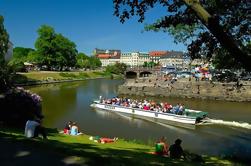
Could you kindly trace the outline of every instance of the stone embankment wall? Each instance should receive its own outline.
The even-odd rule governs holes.
[[[123,85],[119,86],[118,91],[118,95],[128,95],[149,96],[172,97],[196,98],[205,99],[217,100],[236,101],[251,101],[251,81],[241,81],[238,86],[236,82],[226,83],[215,82],[205,81],[199,81],[184,79],[180,79],[174,82],[156,78],[142,78],[136,80],[132,79],[128,79]]]

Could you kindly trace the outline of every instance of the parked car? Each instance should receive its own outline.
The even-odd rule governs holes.
[[[167,74],[173,72],[177,71],[176,70],[176,68],[172,66],[168,66],[166,67],[162,67],[161,70],[162,73]]]
[[[245,75],[241,77],[240,76],[240,80],[249,81],[251,81],[251,74],[250,73]]]

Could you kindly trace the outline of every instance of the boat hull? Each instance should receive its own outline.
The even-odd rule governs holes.
[[[176,125],[180,126],[181,124],[184,125],[195,125],[196,123],[196,117],[191,117],[184,115],[178,115],[170,113],[165,113],[153,111],[147,111],[136,108],[125,107],[121,106],[107,104],[97,103],[93,103],[91,106],[97,109],[100,109],[109,111],[114,112],[119,114],[130,115],[134,117],[135,117],[148,120],[159,123],[170,124]]]

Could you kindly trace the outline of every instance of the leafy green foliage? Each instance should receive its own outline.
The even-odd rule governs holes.
[[[124,74],[125,70],[126,72],[126,66],[127,68],[126,64],[122,63],[117,63],[113,65],[108,65],[105,70],[106,72],[116,74]]]
[[[166,15],[155,22],[146,26],[144,30],[162,31],[167,32],[174,36],[176,42],[184,42],[188,47],[188,51],[192,59],[199,58],[205,58],[209,59],[214,58],[213,55],[220,52],[219,55],[223,55],[222,53],[226,52],[225,56],[231,59],[241,67],[251,71],[251,61],[250,50],[244,49],[244,45],[251,40],[250,21],[249,13],[251,2],[247,0],[211,0],[207,1],[197,0],[193,1],[187,0],[179,0],[175,1],[169,0],[144,0],[140,1],[130,0],[113,0],[115,10],[113,14],[120,18],[120,22],[124,23],[126,19],[130,19],[131,17],[136,15],[139,16],[139,22],[143,22],[145,19],[145,13],[153,7],[167,9]],[[220,50],[224,48],[224,52]]]
[[[77,60],[76,66],[79,68],[90,68],[91,64],[90,63],[90,56],[89,58],[86,54],[82,53],[79,53],[76,57],[76,62]]]
[[[157,63],[153,62],[144,62],[143,67],[153,67],[159,65]]]
[[[12,81],[14,73],[12,69],[12,68],[9,67],[5,61],[5,55],[8,49],[9,37],[9,36],[4,26],[3,21],[4,23],[4,19],[1,15],[0,17],[0,94],[5,92],[10,88],[12,87]]]
[[[76,58],[77,52],[75,43],[74,43],[65,37],[61,34],[56,33],[52,27],[45,25],[44,25],[39,28],[38,33],[39,36],[36,41],[35,46],[36,50],[36,54],[31,54],[31,58],[35,58],[41,66],[42,65],[46,65],[50,71],[53,67],[54,68],[61,70],[64,68],[62,67],[68,67],[75,66],[76,62]]]
[[[94,56],[91,56],[89,59],[90,64],[90,68],[93,69],[95,69],[101,67],[102,63],[101,63],[100,59]]]
[[[33,50],[35,49],[27,48],[19,47],[15,47],[13,50],[13,55],[11,59],[8,64],[9,65],[13,67],[15,71],[25,71],[25,69],[24,62],[28,62],[29,61],[28,56],[30,54],[35,51]]]
[[[0,65],[4,64],[5,60],[5,55],[8,49],[9,37],[9,36],[5,28],[3,22],[4,24],[4,20],[3,16],[0,15]]]

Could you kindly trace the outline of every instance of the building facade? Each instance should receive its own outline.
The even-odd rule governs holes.
[[[128,66],[134,67],[139,66],[143,66],[144,62],[150,62],[150,58],[148,53],[142,52],[128,52],[124,53],[121,53],[120,62],[120,63],[124,63]]]
[[[93,52],[93,55],[98,56],[100,54],[108,54],[112,55],[117,56],[119,55],[120,57],[121,51],[122,50],[112,49],[101,49],[95,48]]]
[[[97,57],[99,58],[102,64],[102,67],[107,67],[105,66],[116,64],[114,63],[119,63],[120,61],[120,56],[112,56],[108,54],[99,54]]]
[[[181,69],[183,68],[185,62],[184,61],[183,52],[179,51],[170,51],[172,52],[168,52],[168,54],[160,57],[159,61],[161,65],[161,66],[165,67],[166,66],[172,66],[176,68]]]
[[[157,64],[160,62],[160,58],[163,56],[164,56],[168,55],[168,51],[150,51],[149,54],[151,62],[153,62]]]

